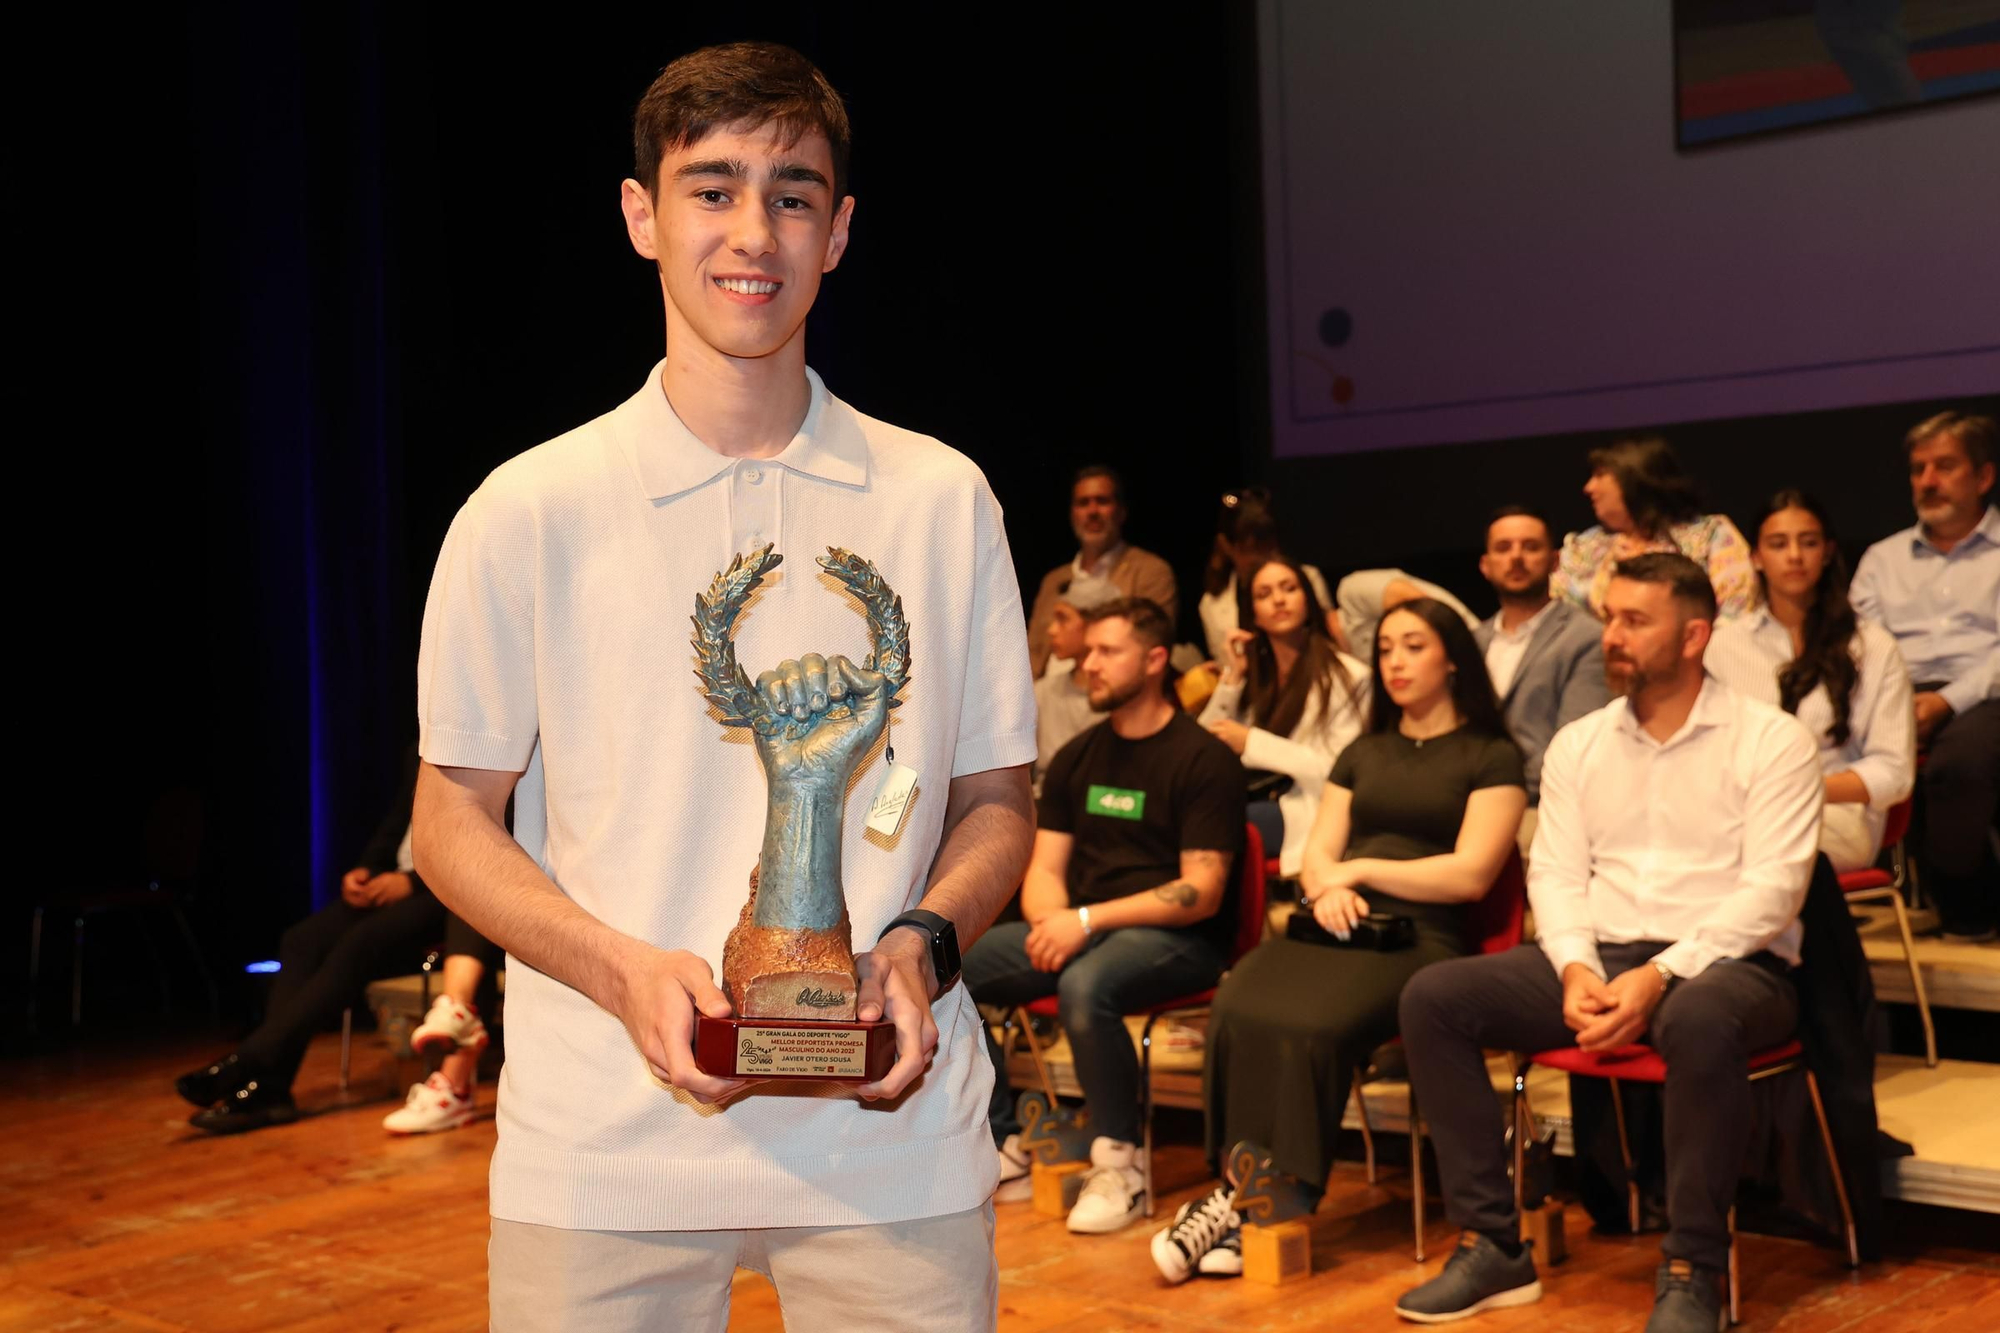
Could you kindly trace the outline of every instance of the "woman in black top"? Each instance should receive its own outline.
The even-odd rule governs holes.
[[[1271,938],[1243,958],[1221,983],[1209,1022],[1204,1076],[1208,1155],[1218,1169],[1226,1148],[1245,1139],[1269,1154],[1280,1179],[1281,1213],[1310,1213],[1322,1195],[1356,1067],[1396,1031],[1397,1002],[1404,984],[1421,966],[1465,953],[1460,905],[1483,897],[1507,862],[1526,803],[1523,761],[1506,728],[1480,652],[1461,617],[1441,603],[1424,597],[1385,614],[1378,631],[1370,730],[1343,750],[1333,768],[1306,848],[1302,883],[1315,920],[1342,938],[1370,912],[1411,918],[1415,944],[1387,953]],[[1151,1242],[1155,1262],[1166,1279],[1241,1272],[1237,1217],[1227,1183],[1187,1206]]]

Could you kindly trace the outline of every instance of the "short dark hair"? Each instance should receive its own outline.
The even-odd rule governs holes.
[[[1556,541],[1553,526],[1542,512],[1527,505],[1515,503],[1502,505],[1492,511],[1485,528],[1489,534],[1492,526],[1503,519],[1511,517],[1527,517],[1539,522],[1544,528],[1545,538],[1552,546]]]
[[[1700,515],[1702,508],[1700,493],[1670,444],[1659,434],[1620,437],[1588,452],[1587,459],[1592,471],[1608,471],[1618,482],[1626,510],[1641,533],[1656,534],[1670,524],[1690,521]]]
[[[841,98],[818,68],[796,50],[770,42],[741,42],[704,48],[683,56],[665,67],[644,93],[634,113],[635,175],[651,196],[657,196],[659,166],[666,153],[695,144],[717,128],[731,125],[774,126],[790,146],[814,131],[823,134],[829,143],[834,171],[833,190],[836,201],[846,192],[851,139],[850,121]]]
[[[1121,474],[1114,468],[1106,464],[1096,463],[1080,467],[1073,475],[1069,492],[1073,497],[1076,486],[1089,479],[1100,477],[1108,479],[1112,485],[1114,502],[1122,506],[1126,504],[1125,486]]]
[[[1993,464],[2000,449],[2000,428],[1993,417],[1947,410],[1936,414],[1915,425],[1906,435],[1902,447],[1903,458],[1907,464],[1916,446],[1940,435],[1950,435],[1958,440],[1973,468]]]
[[[1106,603],[1083,613],[1086,626],[1114,618],[1123,618],[1129,622],[1133,631],[1149,647],[1170,648],[1174,629],[1173,621],[1157,603],[1143,597],[1128,597]]]
[[[1718,613],[1718,603],[1711,580],[1703,566],[1683,554],[1668,552],[1652,552],[1618,561],[1613,568],[1614,577],[1645,583],[1668,586],[1675,600],[1696,611],[1694,618],[1715,621]]]

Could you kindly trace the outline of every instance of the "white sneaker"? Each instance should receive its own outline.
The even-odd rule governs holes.
[[[458,1128],[470,1122],[475,1112],[470,1088],[462,1097],[440,1070],[432,1074],[424,1083],[412,1086],[403,1107],[384,1118],[383,1125],[389,1132],[400,1134],[428,1133]]]
[[[460,1003],[446,995],[439,995],[434,1000],[424,1020],[412,1033],[410,1040],[412,1050],[419,1054],[448,1053],[453,1050],[483,1050],[488,1042],[488,1034],[475,1009]]]
[[[1031,1160],[1021,1147],[1020,1134],[1010,1134],[997,1151],[999,1162],[999,1182],[994,1195],[995,1202],[1015,1202],[1027,1200],[1032,1196]]]
[[[1182,1205],[1170,1226],[1155,1234],[1151,1241],[1152,1257],[1163,1277],[1170,1283],[1180,1283],[1197,1271],[1218,1275],[1241,1274],[1240,1215],[1231,1205],[1231,1192],[1226,1183],[1205,1197]]]
[[[1084,1181],[1078,1200],[1066,1218],[1068,1231],[1082,1234],[1105,1234],[1119,1230],[1145,1214],[1144,1180],[1137,1145],[1100,1136],[1092,1140],[1091,1168]]]

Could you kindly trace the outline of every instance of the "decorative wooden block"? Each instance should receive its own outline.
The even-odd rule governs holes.
[[[1089,1162],[1071,1161],[1049,1164],[1036,1160],[1031,1166],[1032,1207],[1038,1215],[1054,1218],[1065,1218],[1076,1202],[1089,1166]]]
[[[1296,1218],[1273,1226],[1243,1225],[1242,1232],[1243,1276],[1248,1280],[1269,1285],[1281,1285],[1308,1277],[1311,1271],[1310,1232],[1305,1218]]]
[[[1565,1209],[1563,1204],[1551,1201],[1538,1208],[1525,1211],[1521,1219],[1521,1239],[1533,1244],[1536,1263],[1544,1265],[1554,1265],[1563,1262],[1567,1257],[1564,1227]]]

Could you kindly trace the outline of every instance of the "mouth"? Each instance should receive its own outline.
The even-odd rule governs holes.
[[[779,281],[752,277],[732,276],[719,276],[711,279],[714,286],[733,300],[742,304],[759,305],[766,304],[773,300],[783,284]]]
[[[1411,682],[1405,678],[1392,677],[1388,679],[1387,684],[1392,691],[1397,691],[1406,690],[1409,686]]]

